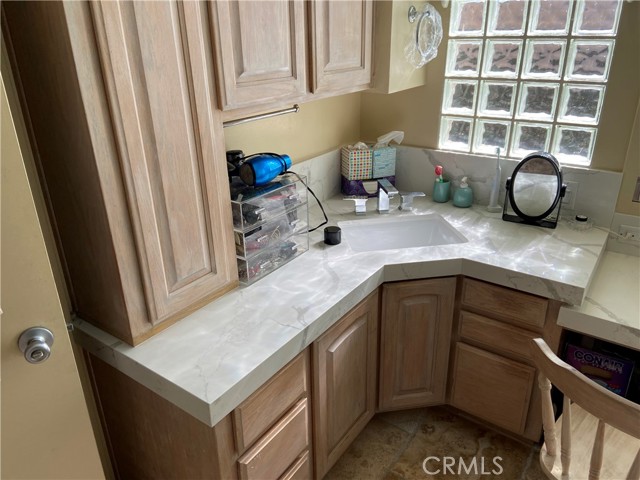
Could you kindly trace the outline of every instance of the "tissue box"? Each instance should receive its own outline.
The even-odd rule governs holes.
[[[381,178],[395,175],[396,157],[396,147],[386,146],[373,149],[373,161],[372,172],[373,178]]]
[[[344,177],[349,180],[355,180],[372,179],[372,171],[373,157],[371,149],[350,149],[344,146],[341,151],[341,172]]]
[[[341,176],[341,190],[343,194],[350,196],[360,196],[373,197],[377,195],[379,186],[377,180],[348,180],[345,176]],[[395,176],[383,177],[389,180],[395,187]]]
[[[628,360],[598,353],[592,350],[567,344],[565,359],[567,363],[575,368],[589,378],[600,385],[613,392],[624,397],[627,393],[632,373],[635,365],[633,361]]]

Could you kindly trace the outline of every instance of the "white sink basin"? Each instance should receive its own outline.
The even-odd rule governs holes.
[[[386,217],[371,219],[339,222],[338,225],[342,230],[343,237],[354,251],[360,252],[454,244],[467,242],[468,240],[441,216],[437,214],[430,214],[426,215],[411,215],[395,217]]]

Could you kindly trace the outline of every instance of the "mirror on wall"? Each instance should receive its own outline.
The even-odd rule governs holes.
[[[525,157],[515,168],[511,177],[507,178],[503,216],[503,220],[512,222],[530,224],[550,228],[555,228],[560,215],[561,201],[565,194],[566,187],[563,183],[562,174],[559,163],[553,155],[545,152],[535,152]]]

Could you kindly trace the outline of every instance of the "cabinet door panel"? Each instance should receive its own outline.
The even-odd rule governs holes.
[[[440,404],[445,402],[449,349],[455,289],[455,278],[447,278],[422,281],[401,282],[385,285],[383,291],[383,314],[381,324],[381,345],[380,410]]]
[[[357,306],[317,340],[313,345],[314,371],[314,439],[316,462],[316,477],[322,478],[372,417],[375,409],[377,366],[377,328],[378,296],[377,291]]]
[[[226,110],[293,98],[306,93],[306,67],[305,62],[306,36],[304,10],[304,4],[301,0],[278,1],[223,1],[210,2],[211,22],[216,39],[217,67],[221,108]]]
[[[459,342],[456,347],[454,374],[451,396],[451,404],[464,411],[498,426],[520,435],[524,432],[535,376],[534,368]]]
[[[373,0],[352,0],[338,1],[316,0],[311,7],[312,42],[314,71],[313,78],[313,92],[329,91],[334,93],[360,90],[368,87],[371,83],[372,69],[373,7]]]
[[[224,199],[228,183],[216,157],[222,154],[221,136],[212,108],[212,87],[208,75],[204,45],[206,37],[200,5],[194,3],[166,2],[97,2],[91,4],[105,79],[110,95],[113,122],[117,137],[121,166],[126,185],[151,322],[156,324],[210,297],[213,293],[227,287],[237,277],[233,263],[230,210]]]

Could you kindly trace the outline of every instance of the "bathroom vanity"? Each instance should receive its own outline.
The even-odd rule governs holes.
[[[507,223],[480,207],[462,210],[418,198],[413,212],[394,212],[389,215],[439,214],[467,238],[467,242],[452,245],[355,253],[346,242],[335,246],[324,245],[321,231],[312,233],[309,251],[254,285],[231,292],[134,348],[83,321],[76,321],[76,339],[87,350],[118,473],[126,478],[144,470],[191,477],[252,478],[267,476],[258,459],[280,445],[295,445],[290,456],[268,475],[296,478],[322,477],[376,411],[449,403],[465,414],[521,439],[538,440],[540,432],[535,370],[524,347],[529,339],[540,335],[557,350],[561,331],[555,322],[560,304],[580,305],[606,245],[605,231],[575,232],[562,224],[553,230]],[[347,203],[338,198],[325,203],[331,222],[356,219]],[[247,402],[270,419],[268,425],[248,426]],[[299,362],[297,380],[290,381],[290,387],[268,388]],[[181,446],[171,457],[162,454],[178,438]],[[256,432],[244,439],[244,429]],[[199,470],[184,470],[187,466],[199,465]]]

